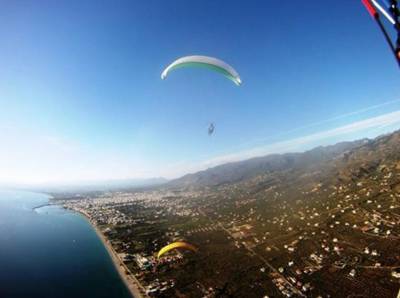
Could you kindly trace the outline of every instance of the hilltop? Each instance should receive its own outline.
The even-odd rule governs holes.
[[[237,162],[228,163],[204,170],[196,173],[188,174],[167,183],[167,186],[179,188],[184,187],[191,187],[214,186],[238,182],[253,178],[259,175],[262,175],[291,170],[303,171],[312,167],[315,168],[340,156],[369,143],[370,141],[365,139],[349,142],[343,142],[329,146],[321,146],[305,152],[299,153],[273,154]]]

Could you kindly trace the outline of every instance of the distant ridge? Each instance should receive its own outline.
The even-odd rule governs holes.
[[[294,169],[298,170],[330,160],[349,151],[359,147],[369,142],[368,138],[349,142],[341,142],[334,145],[326,146],[320,146],[306,152],[300,153],[273,154],[237,162],[228,163],[207,169],[196,173],[188,174],[176,179],[172,180],[165,185],[173,188],[188,187],[215,186],[223,184],[235,183],[244,180],[250,179],[256,176],[268,173]]]

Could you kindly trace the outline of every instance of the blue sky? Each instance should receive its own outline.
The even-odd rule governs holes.
[[[220,163],[278,151],[304,150],[312,147],[365,136],[370,137],[399,128],[395,112],[400,109],[399,70],[379,30],[358,0],[322,1],[176,1],[90,1],[0,1],[0,181],[33,182],[162,176],[173,177]],[[202,69],[182,69],[172,73],[164,82],[159,78],[163,68],[178,57],[192,54],[210,55],[225,60],[240,73],[244,85],[238,87],[218,74]],[[368,119],[377,119],[375,124],[329,135],[298,143],[298,139],[357,123]],[[216,123],[216,132],[211,138],[207,134],[207,128],[210,121]]]

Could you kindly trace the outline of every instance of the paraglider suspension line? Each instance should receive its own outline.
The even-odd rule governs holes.
[[[399,52],[400,48],[399,41],[400,35],[397,42],[397,48],[394,46],[392,41],[384,26],[381,21],[378,14],[377,16],[376,14],[375,19],[382,32],[394,55],[399,66],[400,68],[400,61]]]
[[[396,0],[391,0],[390,2],[390,6],[389,10],[392,16],[395,21],[394,28],[395,28],[397,32],[397,36],[395,52],[396,57],[400,65],[400,11],[398,7],[398,1]]]

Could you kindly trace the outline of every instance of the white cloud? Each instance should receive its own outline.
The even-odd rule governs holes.
[[[275,138],[287,136],[296,132],[302,131],[302,130],[320,126],[326,124],[350,117],[360,115],[370,111],[376,110],[384,107],[399,103],[400,99],[396,99],[394,100],[388,101],[378,104],[364,108],[354,111],[346,113],[326,119],[301,126],[299,126],[287,131],[279,133],[276,135],[271,136],[267,139],[261,138],[254,140],[250,143],[241,144],[242,148],[245,146],[249,147],[250,146],[254,148],[255,144],[265,143]]]

